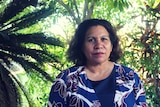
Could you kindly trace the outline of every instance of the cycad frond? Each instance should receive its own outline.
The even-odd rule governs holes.
[[[11,62],[14,62],[19,64],[24,68],[25,72],[29,74],[30,72],[38,74],[44,81],[53,81],[53,79],[45,70],[44,65],[47,64],[52,63],[62,65],[57,56],[53,53],[47,50],[47,46],[53,47],[58,46],[58,47],[62,47],[65,45],[58,38],[54,37],[49,37],[42,33],[28,33],[22,34],[24,33],[19,33],[16,31],[22,30],[29,27],[33,25],[50,15],[55,11],[53,6],[54,2],[46,8],[45,6],[38,9],[36,9],[32,12],[27,13],[20,17],[15,16],[28,7],[32,5],[32,6],[36,6],[37,4],[37,0],[14,0],[9,3],[6,3],[6,7],[2,13],[0,13],[0,66],[0,105],[1,107],[3,103],[5,107],[17,107],[17,105],[22,103],[20,102],[21,96],[19,91],[21,90],[24,94],[25,95],[30,107],[32,107],[32,99],[30,98],[25,86],[23,85],[19,79],[18,80],[14,74],[13,76],[10,70]],[[59,69],[59,68],[55,66],[54,65],[55,69]],[[1,98],[4,98],[4,100],[2,99]]]

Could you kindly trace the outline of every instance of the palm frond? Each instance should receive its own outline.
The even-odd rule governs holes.
[[[49,46],[53,47],[57,46],[60,47],[64,47],[63,43],[60,39],[56,37],[46,36],[45,34],[41,33],[27,33],[29,34],[18,33],[19,30],[24,30],[22,29],[27,28],[37,23],[48,16],[54,13],[54,0],[48,7],[42,6],[41,8],[33,10],[32,12],[25,13],[25,14],[19,17],[17,15],[24,11],[24,10],[32,5],[32,6],[36,6],[38,2],[38,0],[13,0],[8,3],[7,2],[5,7],[3,4],[4,9],[5,8],[3,12],[1,10],[0,16],[0,106],[3,104],[8,107],[17,107],[21,102],[20,91],[22,91],[27,100],[30,107],[32,107],[34,102],[31,99],[26,88],[22,83],[21,85],[21,81],[17,79],[15,75],[12,75],[12,73],[10,70],[10,66],[13,61],[21,65],[24,69],[27,74],[31,73],[36,73],[41,78],[45,81],[53,81],[53,79],[45,70],[44,64],[48,63],[61,64],[61,62],[59,61],[57,56],[53,53],[43,48]],[[58,67],[54,66],[56,69],[60,69]],[[1,98],[4,98],[4,100],[2,99]]]
[[[14,0],[8,3],[6,8],[5,9],[3,13],[3,15],[1,15],[0,20],[0,25],[2,25],[13,17],[18,13],[22,11],[22,10],[28,6],[32,5],[35,6],[37,5],[38,0]]]
[[[10,72],[0,63],[0,106],[3,107],[12,107],[10,106],[15,107],[17,107],[18,104],[20,104],[20,95],[15,83],[11,78],[10,76]]]

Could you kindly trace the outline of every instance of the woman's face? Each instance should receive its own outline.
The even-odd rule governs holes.
[[[108,31],[102,26],[100,25],[96,26],[94,26],[89,29],[86,33],[85,37],[83,50],[84,54],[85,55],[87,60],[87,64],[101,64],[107,62],[108,62],[110,54],[112,50],[112,46],[109,35]]]

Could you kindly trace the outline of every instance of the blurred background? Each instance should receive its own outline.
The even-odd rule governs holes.
[[[144,83],[146,91],[147,102],[149,107],[160,107],[160,0],[0,0],[0,107],[46,107],[47,102],[52,82],[59,72],[73,65],[72,63],[67,61],[65,56],[69,41],[72,37],[76,27],[81,22],[86,19],[95,18],[101,18],[109,20],[113,24],[116,29],[120,39],[120,43],[124,53],[124,56],[117,62],[130,67],[137,71]]]

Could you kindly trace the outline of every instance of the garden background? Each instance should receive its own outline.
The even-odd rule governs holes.
[[[130,67],[137,71],[144,83],[146,91],[147,102],[149,107],[160,107],[160,31],[160,0],[1,0],[0,3],[0,107],[46,107],[50,89],[53,81],[59,72],[73,65],[72,63],[67,61],[65,56],[68,44],[78,24],[86,19],[93,18],[101,18],[109,20],[115,27],[118,33],[120,39],[120,43],[124,53],[124,56],[117,62]]]

